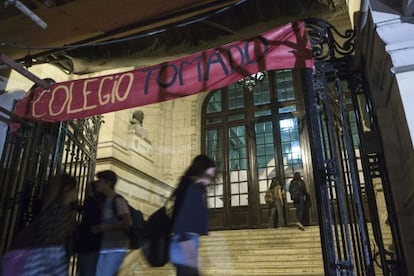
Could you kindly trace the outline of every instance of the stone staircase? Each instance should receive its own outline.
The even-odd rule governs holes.
[[[324,275],[322,256],[320,244],[319,227],[313,226],[301,231],[295,227],[279,229],[258,229],[222,231],[213,231],[207,236],[201,238],[200,255],[200,271],[202,276],[241,276],[260,275],[275,276]],[[161,268],[151,268],[142,257],[141,252],[138,250],[130,252],[121,268],[119,275],[170,276],[176,275],[174,268],[170,263]]]

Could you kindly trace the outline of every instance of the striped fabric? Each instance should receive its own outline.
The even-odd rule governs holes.
[[[57,203],[47,208],[48,209],[42,212],[39,219],[39,223],[34,237],[34,242],[33,247],[37,248],[41,247],[58,246],[66,245],[70,224],[69,206]]]
[[[66,244],[70,225],[69,206],[59,203],[55,203],[42,212],[39,218],[39,222],[35,230],[33,246],[24,266],[22,276],[64,276],[68,275],[68,261],[66,249]]]
[[[23,270],[22,276],[68,276],[68,260],[66,256],[66,249],[62,246],[60,247],[54,247],[40,248],[32,249]]]

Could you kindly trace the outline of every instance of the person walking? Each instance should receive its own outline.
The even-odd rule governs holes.
[[[214,161],[205,155],[198,155],[193,160],[190,166],[183,175],[177,188],[173,194],[175,201],[172,217],[172,235],[170,246],[170,261],[175,267],[177,276],[199,276],[198,263],[199,235],[207,235],[208,231],[208,210],[206,198],[206,186],[210,184],[214,181],[216,173],[216,167]]]
[[[302,179],[301,175],[299,172],[295,172],[293,177],[290,183],[289,190],[292,199],[294,203],[294,205],[296,209],[296,217],[297,221],[296,223],[300,230],[305,230],[304,226],[306,217],[306,196],[307,192],[305,183]]]
[[[129,239],[126,232],[132,225],[132,221],[128,205],[125,199],[117,195],[114,189],[117,181],[117,176],[112,170],[105,170],[97,173],[96,191],[105,195],[105,199],[102,211],[101,223],[92,227],[93,233],[102,233],[102,238],[96,272],[96,276],[112,276],[116,275],[120,267],[127,252],[128,248]]]
[[[269,222],[269,227],[272,228],[278,228],[285,227],[285,221],[283,209],[284,209],[284,205],[283,188],[279,180],[275,177],[273,177],[270,185],[269,190],[272,192],[274,200],[273,201],[270,205],[271,209],[270,211]]]
[[[79,276],[92,276],[96,274],[96,269],[101,245],[102,233],[95,233],[92,231],[93,227],[101,223],[101,218],[102,210],[105,199],[105,195],[96,191],[96,185],[97,181],[92,181],[87,188],[87,196],[82,207],[80,207],[81,220],[78,226],[77,233],[77,242],[75,246],[75,249],[78,254],[78,261],[77,265],[79,270]]]
[[[21,276],[36,276],[41,275],[60,276],[64,276],[69,274],[67,247],[75,221],[75,212],[71,208],[76,199],[77,192],[76,187],[76,179],[70,175],[65,173],[61,173],[52,177],[45,190],[45,201],[43,202],[36,226],[33,231],[33,241],[30,253],[23,268]]]

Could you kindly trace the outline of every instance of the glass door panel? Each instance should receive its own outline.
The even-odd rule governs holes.
[[[248,206],[248,198],[249,200],[248,192],[247,161],[246,136],[246,126],[235,126],[229,128],[229,142],[228,146],[229,168],[230,195],[231,203],[231,207],[240,206]]]
[[[215,182],[211,185],[208,186],[207,191],[207,200],[209,208],[217,209],[218,208],[223,208],[224,206],[224,199],[225,199],[223,191],[223,175],[222,173],[218,173],[216,177]]]
[[[209,185],[207,189],[207,200],[209,208],[217,209],[219,208],[223,208],[224,206],[225,197],[223,187],[224,183],[223,178],[224,165],[223,158],[223,148],[222,129],[214,129],[206,131],[206,154],[215,160],[218,171],[216,178],[213,184]]]
[[[275,144],[273,132],[273,123],[271,121],[256,123],[255,126],[256,144],[257,172],[259,187],[259,192],[260,204],[265,204],[264,195],[270,184],[270,179],[278,175],[276,170],[275,153]]]
[[[290,182],[293,176],[294,172],[300,172],[303,176],[303,167],[300,140],[299,134],[298,119],[296,118],[287,118],[279,120],[280,133],[281,141],[281,147],[283,164],[285,179],[285,191],[289,191]],[[287,202],[292,202],[289,192],[287,192]]]

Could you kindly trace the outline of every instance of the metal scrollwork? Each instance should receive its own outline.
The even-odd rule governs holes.
[[[87,118],[74,120],[72,124],[76,125],[74,128],[81,133],[84,138],[91,146],[92,144],[95,151],[96,149],[99,132],[101,126],[104,121],[103,120],[103,116],[99,115],[95,116],[92,116]]]
[[[312,48],[312,56],[317,60],[322,60],[327,61],[344,57],[353,53],[355,49],[355,32],[352,30],[346,30],[344,34],[340,33],[338,30],[325,20],[313,18],[309,18],[305,20],[306,25],[307,33],[311,42]]]
[[[332,159],[328,159],[324,161],[325,163],[325,168],[326,174],[331,180],[336,181],[338,178],[338,173],[336,165],[336,162]]]

